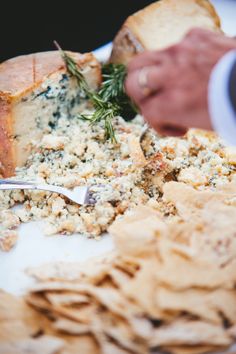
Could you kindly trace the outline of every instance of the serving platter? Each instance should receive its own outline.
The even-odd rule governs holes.
[[[58,261],[65,261],[70,262],[79,261],[83,261],[106,252],[113,248],[113,243],[111,237],[106,234],[99,240],[89,239],[83,235],[61,236],[63,235],[53,236],[45,236],[43,232],[44,222],[31,222],[20,227],[19,238],[16,246],[10,252],[6,253],[0,251],[0,288],[17,295],[23,294],[33,281],[31,278],[26,275],[25,270],[30,267],[34,267],[46,263]],[[213,2],[218,12],[222,19],[223,30],[230,35],[236,35],[236,25],[234,15],[236,12],[236,2],[233,0],[216,0],[211,2]],[[105,61],[109,56],[112,46],[110,42],[108,44],[94,51],[95,54],[100,61]]]

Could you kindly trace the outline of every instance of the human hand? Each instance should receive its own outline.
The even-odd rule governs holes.
[[[212,129],[211,123],[208,111],[207,92],[209,78],[212,70],[215,65],[225,53],[236,48],[236,40],[213,32],[201,29],[193,29],[186,36],[183,41],[178,44],[161,51],[145,52],[135,57],[129,65],[126,83],[126,90],[128,94],[134,101],[140,109],[142,114],[152,127],[160,133],[164,135],[183,135],[189,127],[193,127],[205,129]]]

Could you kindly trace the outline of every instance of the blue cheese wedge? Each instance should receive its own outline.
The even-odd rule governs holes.
[[[68,118],[81,110],[84,102],[75,79],[68,75],[63,62],[58,52],[44,52],[23,56],[8,60],[0,65],[0,172],[4,177],[13,175],[16,167],[24,165],[31,151],[32,143],[41,139],[44,133],[48,133],[54,129],[60,117],[66,115]],[[71,54],[80,67],[91,89],[96,89],[99,85],[101,81],[101,74],[100,65],[91,53],[85,54],[71,53]]]

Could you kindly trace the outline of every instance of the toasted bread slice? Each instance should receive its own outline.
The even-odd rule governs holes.
[[[80,109],[83,99],[80,94],[76,80],[68,74],[59,53],[56,51],[21,56],[7,61],[0,65],[0,174],[5,177],[13,175],[16,167],[24,164],[31,151],[31,141],[40,139],[45,131],[49,131],[61,116],[74,114]],[[86,54],[70,53],[81,68],[88,83],[92,89],[96,89],[99,85],[101,81],[101,70],[100,65],[91,53]]]
[[[113,49],[110,60],[111,62],[127,64],[134,55],[145,50],[153,50],[162,49],[171,45],[178,43],[191,28],[198,27],[220,32],[220,20],[214,8],[208,0],[161,0],[150,5],[138,12],[134,14],[127,19],[115,38],[113,44]]]

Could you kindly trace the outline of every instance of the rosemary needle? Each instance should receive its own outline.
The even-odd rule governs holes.
[[[86,81],[83,75],[80,70],[79,65],[75,62],[73,58],[64,51],[63,51],[59,45],[55,40],[54,43],[55,45],[59,51],[69,73],[76,78],[79,86],[81,90],[86,96],[91,97],[89,96],[93,93],[90,91]]]
[[[110,139],[113,143],[117,142],[112,121],[114,117],[121,115],[125,115],[133,117],[137,112],[129,99],[125,93],[124,87],[124,83],[126,75],[126,69],[124,65],[107,64],[103,66],[103,81],[100,90],[96,92],[91,91],[83,75],[79,66],[69,54],[61,49],[58,43],[54,41],[55,46],[58,48],[69,73],[77,79],[78,85],[83,94],[91,101],[94,107],[94,112],[89,115],[80,115],[79,118],[87,121],[94,125],[99,122],[104,122],[105,136],[106,139]]]
[[[126,95],[124,89],[124,82],[127,74],[125,65],[120,64],[105,64],[102,68],[103,83],[99,92],[103,99],[107,101],[117,99],[122,97],[122,96]]]

